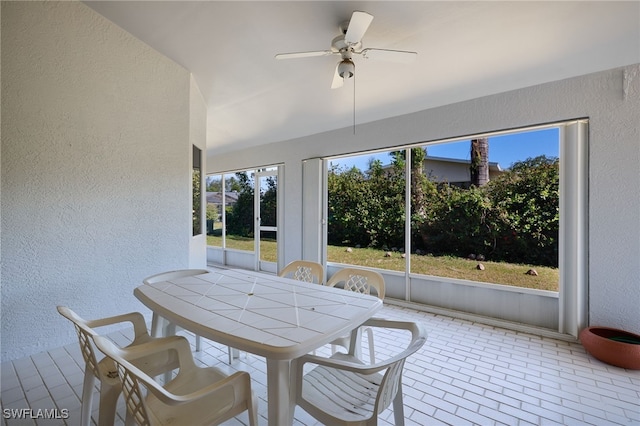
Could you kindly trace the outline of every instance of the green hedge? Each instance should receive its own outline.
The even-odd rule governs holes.
[[[437,185],[415,171],[412,178],[412,246],[414,250],[441,255],[467,256],[472,253],[481,254],[490,260],[544,265],[558,267],[559,172],[557,159],[541,156],[513,164],[511,169],[483,187],[461,188],[445,184]],[[329,204],[328,231],[328,243],[334,245],[347,245],[378,248],[402,248],[404,244],[404,178],[402,161],[397,161],[391,168],[384,169],[375,162],[367,173],[354,168],[349,169],[331,168],[328,178]]]
[[[416,152],[417,161],[411,177],[412,197],[412,250],[439,255],[467,256],[472,253],[481,254],[490,260],[558,267],[559,184],[559,159],[542,156],[515,163],[508,171],[481,187],[462,188],[445,184],[435,184],[422,174],[420,152]],[[380,161],[374,161],[366,172],[353,168],[331,167],[328,176],[329,209],[328,214],[328,244],[388,249],[404,247],[405,197],[404,159],[402,153],[393,153],[392,166],[383,168]],[[253,236],[253,184],[245,172],[237,175],[242,188],[236,205],[227,215],[227,232],[233,235]],[[269,213],[275,217],[275,182],[269,182],[269,188],[261,195]]]

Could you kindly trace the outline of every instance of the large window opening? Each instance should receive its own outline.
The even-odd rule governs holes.
[[[327,258],[329,262],[357,265],[405,272],[405,154],[403,150],[394,150],[330,160],[327,179],[328,195],[327,233]]]
[[[423,155],[422,167],[412,169],[412,197],[418,201],[412,216],[412,247],[411,272],[421,274],[557,292],[559,287],[558,255],[559,231],[559,128],[553,128],[424,145],[411,151]]]
[[[207,193],[207,245],[225,252],[229,250],[251,254],[254,260],[249,262],[258,270],[275,271],[278,255],[278,166],[227,173],[208,175],[206,183]],[[224,255],[222,263],[227,264]],[[240,265],[248,265],[247,260]]]
[[[470,139],[441,141],[329,160],[327,183],[327,258],[329,262],[410,272],[416,274],[559,292],[558,252],[559,234],[560,133],[558,125],[546,128],[526,129],[502,134],[480,135]],[[412,211],[408,221],[405,212],[407,207]]]
[[[575,336],[587,324],[588,123],[586,119],[546,125],[403,146],[382,152],[366,152],[346,157],[326,159],[327,179],[325,197],[326,258],[329,275],[338,268],[350,265],[382,269],[389,297],[558,331]],[[355,226],[361,236],[348,234],[346,225]],[[403,248],[396,247],[404,235]],[[396,171],[404,165],[404,173]]]

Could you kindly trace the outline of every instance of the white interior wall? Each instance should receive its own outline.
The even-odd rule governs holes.
[[[56,312],[56,304],[68,305],[82,316],[96,318],[135,310],[149,313],[131,294],[144,277],[164,270],[188,267],[191,229],[190,73],[78,2],[2,2],[2,112],[1,219],[2,275],[1,290],[2,362],[75,341],[74,328]]]
[[[212,173],[284,162],[286,170],[286,200],[285,225],[288,231],[284,240],[286,262],[302,256],[301,228],[302,206],[302,159],[344,154],[419,142],[424,142],[479,133],[579,118],[589,117],[589,294],[590,323],[621,328],[640,333],[640,214],[640,175],[637,168],[640,160],[640,64],[621,69],[616,69],[480,98],[357,126],[355,136],[352,127],[251,149],[210,156],[208,172]]]

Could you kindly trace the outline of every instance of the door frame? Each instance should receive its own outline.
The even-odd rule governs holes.
[[[254,258],[254,268],[256,271],[277,272],[278,259],[280,258],[280,236],[278,231],[280,222],[280,209],[277,207],[281,205],[280,172],[280,166],[277,166],[275,170],[256,170],[253,175],[254,179]],[[277,194],[276,199],[276,210],[277,214],[276,219],[276,226],[262,226],[261,221],[260,206],[261,190],[260,192],[261,178],[275,177]],[[277,257],[276,262],[267,262],[261,260],[260,247],[260,237],[262,231],[270,231],[276,233],[277,253]]]

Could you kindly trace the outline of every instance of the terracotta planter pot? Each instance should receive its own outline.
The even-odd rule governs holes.
[[[583,329],[579,336],[580,340],[586,351],[599,360],[612,365],[627,369],[640,370],[640,335],[612,328],[595,326]]]

